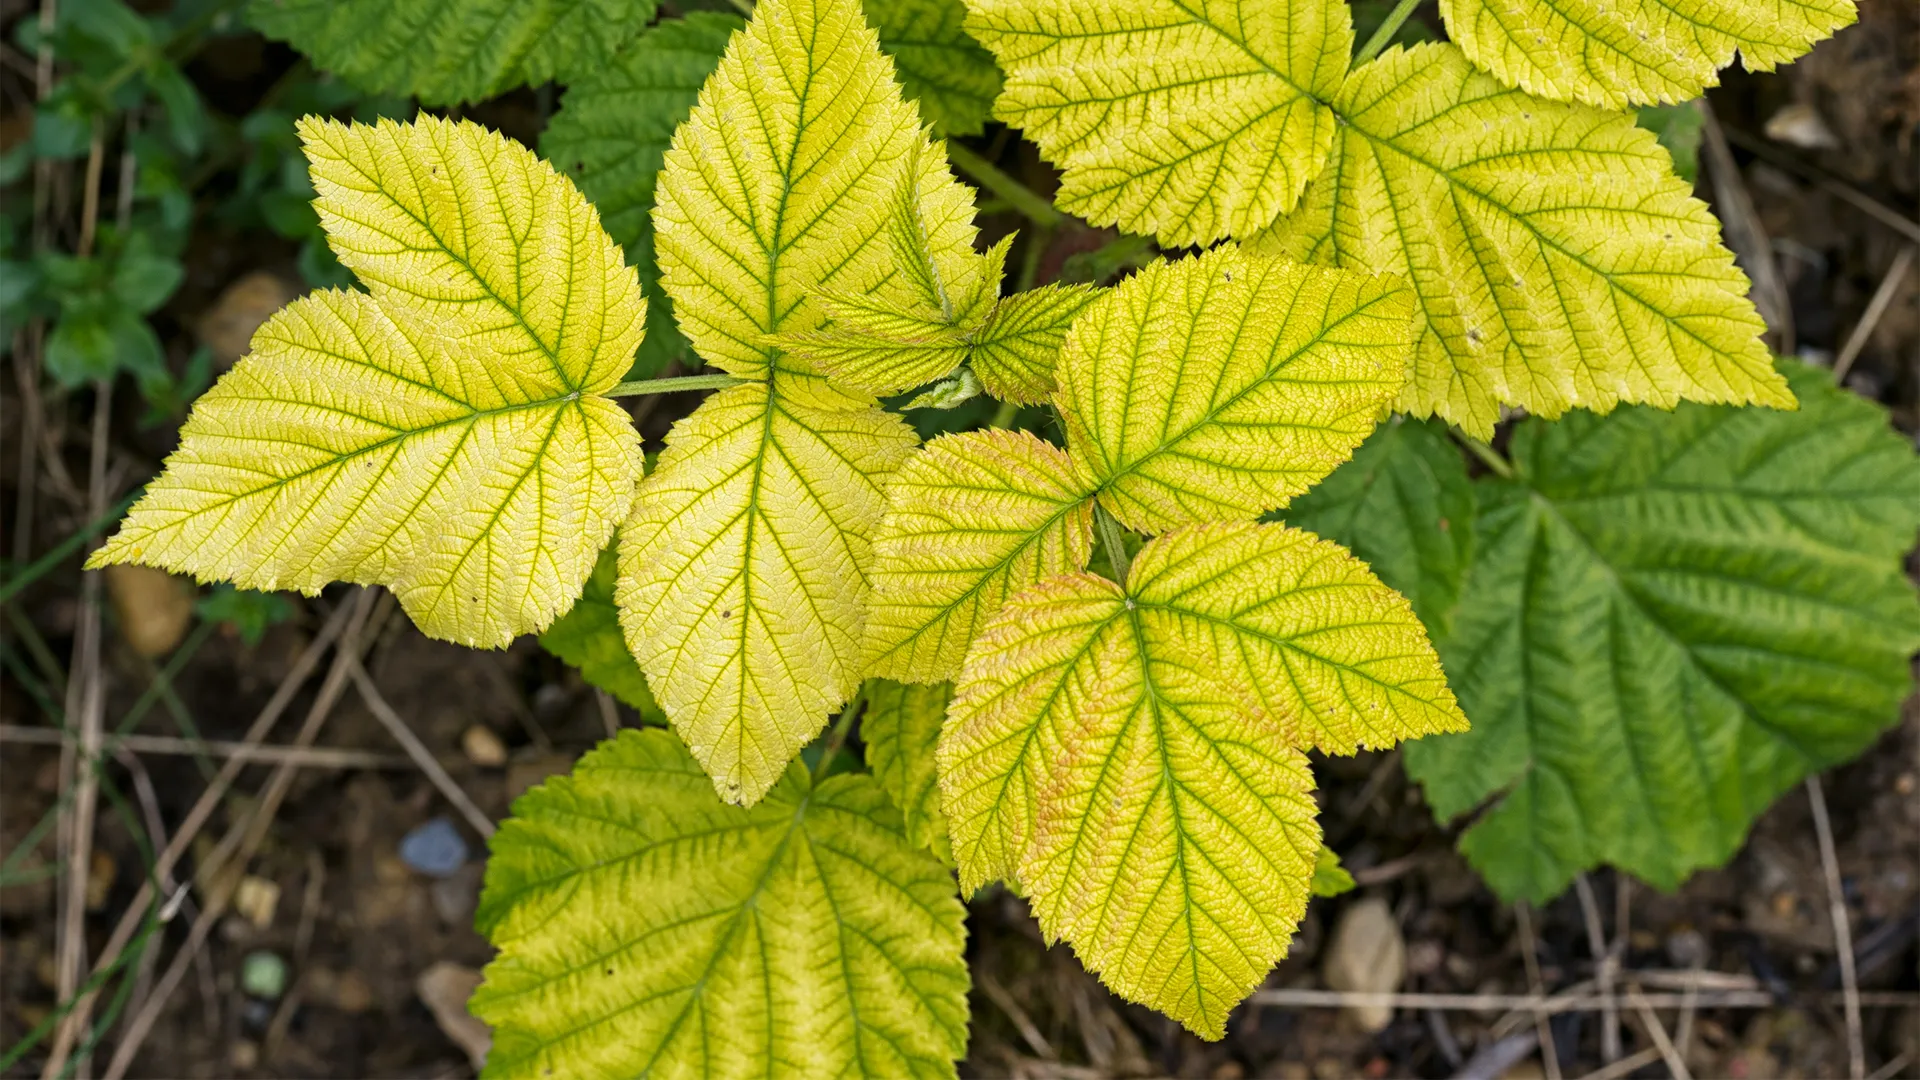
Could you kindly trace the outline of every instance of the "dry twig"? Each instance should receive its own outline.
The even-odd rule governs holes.
[[[1836,384],[1843,381],[1886,311],[1920,251],[1920,244],[1908,244],[1902,248],[1871,298],[1867,308],[1845,343],[1834,364],[1833,377]]]
[[[1843,1003],[1849,1058],[1849,1076],[1854,1080],[1862,1080],[1865,1074],[1864,1047],[1859,993],[1854,962],[1851,933],[1826,804],[1819,775],[1808,776],[1806,784],[1829,900],[1829,907],[1843,987]]]
[[[102,752],[128,751],[140,754],[191,756],[203,755],[237,760],[247,763],[288,763],[304,768],[333,769],[411,769],[415,764],[405,756],[364,750],[316,747],[305,748],[268,745],[222,740],[208,741],[166,736],[129,734],[106,737]],[[0,743],[58,745],[70,737],[55,729],[0,723]]]
[[[1536,943],[1532,928],[1530,909],[1524,901],[1514,906],[1521,939],[1522,954],[1531,997],[1536,1003],[1544,995],[1544,988],[1535,951]],[[1544,1069],[1549,1080],[1562,1080],[1557,1051],[1546,1011],[1535,1008],[1533,1013]]]
[[[1596,966],[1595,977],[1602,1002],[1601,1046],[1603,1063],[1611,1064],[1621,1057],[1618,1007],[1614,1000],[1614,959],[1606,941],[1594,892],[1585,874],[1578,874],[1573,880],[1582,914],[1589,948]]]
[[[348,673],[364,703],[401,745],[415,764],[482,837],[491,837],[495,831],[495,825],[443,768],[405,722],[380,693],[357,658],[348,657]]]
[[[1662,1023],[1638,987],[1630,983],[1626,987],[1626,997],[1640,1018],[1652,1042],[1669,1069],[1672,1080],[1691,1080],[1691,1076],[1681,1056]]]

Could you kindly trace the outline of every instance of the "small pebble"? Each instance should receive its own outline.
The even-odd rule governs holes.
[[[241,989],[252,997],[265,1000],[276,1000],[284,993],[288,979],[287,964],[276,954],[262,949],[247,954],[243,961],[241,975]]]
[[[236,910],[258,929],[265,930],[272,924],[280,898],[281,892],[279,885],[270,880],[249,874],[241,880],[235,893],[233,903]]]
[[[477,724],[467,728],[462,736],[462,745],[465,755],[472,764],[482,767],[499,767],[505,765],[508,759],[507,749],[499,736],[486,726]]]
[[[439,878],[446,878],[457,872],[469,857],[468,844],[450,820],[444,817],[436,817],[407,833],[399,845],[400,858],[412,869]]]

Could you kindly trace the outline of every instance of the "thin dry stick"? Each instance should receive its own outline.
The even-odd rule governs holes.
[[[151,876],[142,883],[92,969],[95,977],[124,949],[142,924],[148,907],[154,896],[154,881],[170,881],[175,865],[215,809],[246,762],[237,757],[230,759],[204,792],[156,860]],[[372,598],[371,591],[362,591],[351,602],[340,605],[296,661],[244,737],[248,743],[258,743],[268,733],[343,629],[357,628],[366,617]],[[76,1004],[70,1013],[79,1017],[77,1024],[84,1027],[90,1018],[94,997],[90,993]],[[188,894],[183,890],[176,892],[170,906]]]
[[[978,977],[978,986],[1009,1019],[1032,1050],[1042,1058],[1051,1061],[1057,1060],[1057,1053],[1017,1001],[992,974],[983,970]]]
[[[617,707],[611,695],[606,690],[596,687],[594,691],[596,701],[605,732],[608,738],[613,738],[618,735],[621,725]]]
[[[1781,150],[1767,140],[1729,127],[1724,132],[1729,141],[1771,163],[1799,173],[1830,193],[1837,196],[1916,242],[1920,244],[1920,221],[1902,216],[1883,203],[1820,167]]]
[[[1595,895],[1585,874],[1579,874],[1573,879],[1583,917],[1589,948],[1596,965],[1595,976],[1600,996],[1607,1003],[1602,1010],[1601,1041],[1603,1062],[1610,1064],[1620,1059],[1621,1053],[1618,1007],[1613,1003],[1614,965],[1602,925]]]
[[[1871,298],[1867,308],[1847,340],[1833,366],[1833,376],[1836,383],[1843,381],[1898,291],[1913,263],[1920,246],[1911,244],[1903,247]]]
[[[254,744],[224,740],[208,741],[175,737],[129,734],[106,737],[103,746],[104,752],[129,751],[136,753],[181,756],[207,756],[239,760],[248,763],[288,763],[305,768],[336,769],[409,769],[415,764],[406,756],[364,750],[312,747],[308,748]],[[0,743],[55,745],[71,739],[67,734],[53,729],[0,723]]]
[[[85,911],[98,792],[98,772],[104,724],[105,699],[100,658],[100,575],[85,575],[82,580],[81,603],[66,704],[66,716],[79,719],[79,745],[62,743],[63,780],[70,777],[75,787],[70,809],[62,818],[67,864],[57,949],[58,1000],[71,1000],[79,990],[87,963]],[[96,382],[89,474],[89,520],[104,514],[107,500],[105,476],[111,406],[111,382]],[[42,1077],[46,1080],[61,1075],[81,1030],[70,1011],[58,1027]],[[88,1062],[83,1056],[72,1072],[82,1080],[90,1073]],[[97,170],[90,170],[90,178],[97,184]],[[101,148],[96,137],[96,158]]]
[[[1795,333],[1787,290],[1774,258],[1771,239],[1755,208],[1743,178],[1712,107],[1704,97],[1694,104],[1701,114],[1708,173],[1728,247],[1739,254],[1753,284],[1750,295],[1768,327],[1777,337],[1776,352],[1791,354],[1794,350]]]
[[[1543,995],[1544,989],[1535,951],[1535,940],[1531,924],[1530,908],[1522,901],[1514,906],[1521,939],[1522,951],[1531,997],[1537,1001]],[[1549,1080],[1562,1080],[1557,1050],[1546,1011],[1536,1007],[1533,1012],[1544,1067]]]
[[[1693,1029],[1698,1000],[1699,983],[1697,979],[1688,983],[1679,1015],[1676,1034],[1677,1050],[1683,1061],[1690,1050]],[[1689,974],[1700,975],[1699,965],[1703,962],[1701,957],[1695,957],[1695,968]]]
[[[183,944],[163,974],[153,999],[136,1015],[114,1053],[102,1080],[122,1080],[165,1004],[170,1000],[191,960],[199,954],[214,923],[224,913],[233,891],[231,883],[211,889]],[[342,636],[335,658],[294,741],[299,746],[311,746],[326,718],[346,688],[349,672],[358,666],[362,641],[377,638],[379,624],[391,608],[391,594],[380,593],[381,601],[363,625],[351,625]],[[251,816],[233,827],[200,869],[206,881],[219,882],[229,854],[244,868],[263,839],[298,770],[283,763],[270,776]],[[189,892],[183,888],[169,904],[169,910]]]
[[[1867,1076],[1866,1080],[1889,1080],[1899,1074],[1914,1057],[1913,1051],[1905,1051],[1883,1065]]]
[[[1579,1080],[1618,1080],[1659,1059],[1661,1055],[1657,1049],[1649,1048],[1582,1076]]]
[[[1256,991],[1248,1000],[1259,1004],[1295,1008],[1329,1008],[1374,1007],[1481,1012],[1512,1010],[1548,1016],[1571,1012],[1598,1012],[1605,1000],[1591,991],[1550,996],[1490,993],[1462,994],[1411,992],[1353,992],[1307,989],[1270,989]],[[1695,995],[1698,1007],[1705,1009],[1777,1009],[1790,1003],[1766,991],[1702,990]],[[1920,1005],[1920,992],[1859,992],[1858,999],[1862,1007],[1910,1008]],[[1680,1008],[1690,998],[1686,993],[1646,993],[1648,1005],[1660,1009]],[[1845,994],[1837,992],[1806,995],[1805,1001],[1840,1004]]]
[[[1865,1074],[1864,1046],[1859,996],[1850,928],[1825,799],[1819,776],[1815,774],[1808,777],[1806,783],[1830,903],[1829,908],[1841,972],[1844,999],[1843,1003],[1849,1055],[1849,1076],[1854,1080],[1862,1080]]]
[[[137,801],[141,807],[150,844],[156,849],[164,848],[167,842],[167,832],[150,775],[138,758],[124,749],[116,749],[115,756],[132,778]],[[131,1007],[137,1009],[146,999],[151,988],[152,972],[157,953],[153,942],[142,950],[134,976],[134,989],[128,1000]],[[162,888],[171,888],[171,879],[158,882]]]
[[[477,806],[444,769],[381,694],[357,659],[349,658],[348,672],[362,700],[401,745],[407,754],[432,783],[482,837],[492,837],[496,826]]]
[[[1664,1059],[1673,1080],[1691,1080],[1690,1073],[1664,1026],[1639,988],[1630,983],[1626,987],[1626,994],[1629,1004],[1636,1011],[1661,1057]]]

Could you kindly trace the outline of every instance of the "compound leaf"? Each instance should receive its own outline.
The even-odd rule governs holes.
[[[1408,608],[1339,547],[1283,526],[1239,523],[1186,528],[1151,541],[1139,554],[1128,589],[1084,572],[1053,577],[1012,597],[977,639],[957,684],[937,755],[942,789],[963,888],[1006,877],[1024,889],[1047,936],[1063,938],[1116,992],[1166,1012],[1206,1038],[1220,1038],[1228,1011],[1281,959],[1307,900],[1321,842],[1306,762],[1288,735],[1318,723],[1334,729],[1371,726],[1380,702],[1396,693],[1419,699],[1449,727],[1462,727],[1430,646]],[[1239,655],[1224,636],[1195,631],[1196,622],[1238,620],[1301,666],[1295,670]],[[1304,688],[1278,685],[1299,671]]]
[[[645,305],[633,274],[579,192],[524,148],[473,124],[422,117],[416,124],[366,127],[302,120],[322,221],[338,254],[372,292],[316,292],[282,310],[255,335],[252,352],[196,403],[177,450],[113,539],[94,554],[88,566],[134,561],[260,590],[288,588],[314,593],[334,579],[390,585],[424,633],[491,648],[545,627],[573,601],[629,503],[642,466],[639,441],[624,410],[600,394],[620,379],[643,332]]]
[[[1690,99],[1719,82],[1718,70],[1730,64],[1737,49],[1749,70],[1771,71],[1856,19],[1855,0],[1619,0],[1554,3],[1543,0],[1441,0],[1441,11],[1451,37],[1472,61],[1506,83],[1543,97],[1579,101],[1609,109]]]
[[[540,152],[579,185],[598,210],[609,233],[623,245],[653,303],[635,377],[646,377],[687,356],[687,347],[674,322],[670,303],[658,292],[658,268],[650,219],[657,178],[674,131],[695,105],[700,88],[717,65],[733,33],[744,24],[736,15],[711,12],[691,12],[684,18],[664,21],[632,42],[613,59],[568,86],[559,109],[540,138]]]
[[[1471,553],[1475,495],[1461,454],[1437,422],[1397,419],[1380,426],[1348,461],[1310,491],[1291,502],[1284,515],[1288,523],[1345,545],[1388,585],[1408,598],[1421,621],[1438,638],[1449,628]]]
[[[751,804],[781,777],[789,761],[861,681],[860,638],[867,593],[868,534],[882,517],[887,479],[915,445],[913,433],[899,418],[872,407],[823,407],[780,393],[773,384],[753,383],[717,392],[674,426],[654,472],[641,483],[621,539],[620,607],[628,641],[657,699],[727,801]]]
[[[874,537],[873,595],[866,630],[865,652],[870,674],[913,682],[938,682],[954,676],[977,632],[1010,594],[1050,576],[1086,567],[1092,543],[1091,491],[1080,484],[1068,455],[1029,433],[991,430],[939,437],[911,456],[889,486],[887,513]]]
[[[922,117],[939,132],[950,135],[975,135],[981,133],[1002,87],[1002,77],[991,55],[962,28],[967,13],[963,0],[866,0],[865,9],[877,28],[882,49],[892,57],[906,96],[917,103]]]
[[[798,765],[752,810],[718,804],[700,768],[669,733],[629,730],[582,759],[571,775],[554,779],[524,796],[494,839],[477,922],[499,949],[470,1005],[494,1030],[487,1077],[604,1076],[740,1077],[774,1075],[952,1076],[966,1044],[968,987],[962,909],[945,866],[905,837],[897,814],[870,776],[839,775],[815,787]]]
[[[1348,65],[1353,36],[1346,4],[1339,0],[1191,5],[1174,0],[970,0],[967,29],[994,53],[1008,76],[994,116],[1020,128],[1064,172],[1057,202],[1092,223],[1155,236],[1166,246],[1185,246],[1254,233],[1291,207],[1325,160],[1336,122],[1324,102],[1335,97]]]
[[[867,706],[861,720],[861,736],[866,746],[866,759],[876,781],[902,813],[908,840],[915,845],[930,848],[946,862],[952,863],[952,852],[940,799],[936,771],[936,747],[952,691],[950,684],[905,685],[880,678],[867,683]]]
[[[1764,326],[1745,294],[1748,283],[1719,239],[1719,223],[1674,175],[1668,153],[1628,115],[1534,98],[1473,69],[1453,45],[1426,45],[1388,53],[1352,73],[1335,103],[1343,122],[1329,164],[1299,206],[1256,245],[1305,261],[1400,273],[1413,285],[1419,328],[1413,374],[1396,408],[1417,415],[1438,415],[1485,439],[1506,403],[1552,419],[1573,406],[1604,412],[1625,401],[1671,407],[1681,400],[1793,407],[1760,339]]]
[[[1643,409],[1519,425],[1512,448],[1518,481],[1483,481],[1475,555],[1453,632],[1441,649],[1474,729],[1465,736],[1408,746],[1405,760],[1440,816],[1455,816],[1497,797],[1462,840],[1464,852],[1501,894],[1539,901],[1558,893],[1577,872],[1606,861],[1669,890],[1694,869],[1728,859],[1761,809],[1802,777],[1856,753],[1896,719],[1913,682],[1908,658],[1920,647],[1920,604],[1900,565],[1920,525],[1920,463],[1877,410],[1811,369],[1785,364],[1803,407],[1797,414],[1685,405],[1672,414]]]
[[[656,0],[249,0],[247,21],[268,37],[287,41],[321,68],[336,73],[367,92],[413,94],[429,105],[450,105],[487,98],[516,85],[567,82],[602,68],[619,48],[652,21]]]
[[[1255,517],[1286,502],[1330,472],[1363,441],[1404,382],[1411,331],[1409,291],[1397,279],[1290,264],[1225,245],[1196,257],[1153,265],[1103,295],[1072,324],[1059,360],[1056,400],[1074,458],[1087,486],[1099,488],[1101,503],[1130,528],[1153,534],[1189,522]]]
[[[818,373],[775,343],[777,336],[817,330],[827,318],[813,295],[866,296],[909,311],[918,295],[897,265],[892,228],[902,187],[917,195],[916,219],[927,258],[971,255],[974,236],[972,190],[953,179],[941,154],[931,152],[914,108],[903,100],[892,69],[855,0],[774,0],[756,5],[754,17],[709,79],[688,119],[676,132],[657,188],[654,226],[664,288],[673,298],[681,328],[702,358],[733,375],[764,379],[775,371],[801,376]]]
[[[604,690],[636,710],[645,722],[664,723],[664,717],[649,691],[643,675],[626,645],[615,600],[617,569],[617,550],[610,548],[602,553],[582,594],[569,611],[538,637],[541,647],[575,668],[588,683]]]

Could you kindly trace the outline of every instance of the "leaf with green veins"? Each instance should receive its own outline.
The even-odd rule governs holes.
[[[991,55],[963,29],[967,9],[963,0],[866,0],[865,7],[878,32],[882,49],[892,57],[907,98],[918,103],[920,115],[940,133],[959,136],[980,134],[1002,89],[1002,77]]]
[[[891,229],[904,169],[920,172],[907,186],[919,195],[918,220],[928,258],[971,255],[975,233],[971,189],[953,179],[940,154],[930,152],[915,109],[906,102],[855,0],[772,0],[756,4],[753,18],[716,69],[665,156],[653,217],[657,257],[683,333],[706,362],[742,378],[767,379],[776,370],[794,377],[819,374],[772,342],[778,336],[817,330],[826,319],[814,295],[868,296],[897,310],[910,310],[918,297],[896,268]]]
[[[877,678],[867,684],[867,703],[861,719],[861,738],[865,742],[867,763],[879,785],[903,814],[907,839],[917,846],[927,847],[950,865],[953,859],[937,782],[935,758],[937,743],[952,691],[951,684],[912,686]]]
[[[312,594],[336,579],[390,585],[416,623],[431,636],[493,648],[545,627],[574,600],[628,505],[643,465],[639,441],[624,410],[601,394],[617,382],[643,332],[645,305],[634,276],[578,191],[524,148],[477,125],[425,117],[410,125],[349,126],[310,118],[300,123],[330,241],[371,292],[318,292],[288,305],[255,335],[252,352],[197,402],[166,469],[88,566],[134,561],[258,590],[297,589]]]
[[[951,1078],[966,1044],[968,1015],[963,916],[948,869],[904,836],[898,815],[871,777],[841,775],[816,785],[796,763],[762,803],[750,810],[718,804],[701,769],[666,732],[628,730],[582,759],[571,775],[550,780],[521,798],[494,839],[476,923],[499,950],[470,1006],[494,1031],[485,1077],[626,1076],[750,1077],[777,1073]]]
[[[1056,389],[1054,370],[1067,333],[1076,318],[1100,293],[1089,285],[1051,284],[999,299],[983,327],[971,336],[968,361],[988,393],[1002,400],[1020,404],[1038,404],[1048,399]]]
[[[1461,583],[1471,555],[1474,520],[1474,491],[1461,455],[1441,424],[1398,418],[1379,427],[1346,463],[1314,488],[1293,501],[1283,514],[1286,522],[1347,546],[1391,587],[1407,597],[1424,625],[1437,637],[1445,635],[1460,597]]]
[[[1412,377],[1395,408],[1418,416],[1439,415],[1482,439],[1489,437],[1503,403],[1552,419],[1574,406],[1604,412],[1623,402],[1673,406],[1683,400],[1793,407],[1760,339],[1764,326],[1745,294],[1748,283],[1719,239],[1719,223],[1674,175],[1668,154],[1626,115],[1532,98],[1474,70],[1454,45],[1430,45],[1390,51],[1352,74],[1334,105],[1343,119],[1330,162],[1297,209],[1254,243],[1257,248],[1305,261],[1400,273],[1414,289],[1418,337]]]
[[[676,361],[690,360],[687,345],[673,321],[671,305],[658,292],[659,273],[650,219],[657,178],[674,131],[695,105],[700,87],[715,69],[733,33],[745,24],[735,15],[693,11],[683,18],[663,21],[624,48],[613,60],[569,85],[558,109],[540,139],[540,152],[576,181],[598,210],[609,233],[626,248],[627,259],[638,268],[642,284],[652,299],[647,332],[632,378],[648,377]]]
[[[883,514],[886,482],[916,442],[901,419],[870,406],[827,408],[781,394],[774,384],[754,383],[721,390],[673,427],[654,472],[641,482],[621,540],[619,604],[628,642],[665,714],[729,802],[754,804],[862,681],[859,634],[867,602],[868,535]]]
[[[570,610],[538,637],[540,646],[577,670],[588,683],[606,691],[638,712],[643,722],[661,724],[666,721],[626,643],[615,600],[617,573],[617,552],[611,548],[602,553],[583,592]]]
[[[1316,897],[1327,898],[1338,896],[1350,891],[1356,887],[1355,879],[1342,865],[1338,855],[1323,843],[1317,854],[1310,887],[1311,894]]]
[[[864,650],[868,674],[914,682],[939,682],[955,675],[975,635],[1011,593],[1053,575],[1085,568],[1092,543],[1090,490],[1079,485],[1069,456],[1027,432],[989,430],[939,437],[909,457],[889,487],[887,513],[874,536],[873,585]]]
[[[1619,0],[1563,4],[1540,0],[1441,0],[1441,11],[1450,36],[1473,62],[1507,83],[1541,96],[1617,109],[1635,105],[1686,100],[1719,83],[1718,70],[1731,64],[1737,49],[1748,71],[1769,71],[1806,53],[1814,44],[1856,20],[1855,0]]]
[[[1325,160],[1336,122],[1325,102],[1335,98],[1347,69],[1354,35],[1343,0],[1295,0],[1285,3],[1191,5],[1175,0],[969,0],[968,31],[993,51],[1006,74],[1006,88],[995,106],[995,116],[1022,130],[1063,173],[1057,203],[1090,222],[1156,236],[1166,246],[1202,245],[1227,236],[1249,236],[1292,207]]]
[[[656,0],[249,0],[246,21],[267,36],[290,43],[320,67],[369,92],[410,94],[433,106],[484,100],[516,85],[572,81],[604,67],[622,45],[640,32],[653,18]]]
[[[902,188],[913,193],[926,258],[973,257],[972,197],[931,150],[855,0],[760,0],[746,29],[735,38],[666,156],[653,217],[664,288],[673,296],[680,325],[703,358],[731,374],[759,382],[718,393],[674,427],[656,472],[641,484],[622,540],[620,606],[630,645],[661,705],[728,801],[754,803],[864,678],[859,647],[867,594],[868,535],[882,514],[885,482],[915,442],[911,429],[866,398],[835,391],[811,366],[772,343],[781,335],[817,329],[825,318],[816,295],[861,295],[906,308],[918,295],[897,266],[892,221]]]
[[[1900,700],[1913,688],[1909,658],[1920,645],[1920,606],[1901,566],[1920,525],[1920,463],[1876,407],[1834,387],[1825,373],[1782,362],[1803,407],[1798,414],[1685,405],[1672,414],[1643,409],[1519,425],[1511,449],[1518,481],[1482,480],[1475,555],[1453,631],[1441,648],[1474,728],[1470,735],[1409,746],[1404,760],[1439,816],[1452,817],[1496,798],[1462,839],[1464,852],[1502,895],[1539,901],[1557,894],[1575,874],[1604,861],[1669,890],[1695,869],[1728,859],[1761,809],[1804,776],[1856,754],[1898,718]]]
[[[1226,1015],[1281,959],[1308,897],[1321,840],[1306,761],[1291,741],[1299,731],[1373,729],[1383,705],[1425,715],[1434,731],[1463,727],[1434,655],[1407,605],[1337,546],[1283,526],[1239,523],[1185,528],[1148,543],[1134,563],[1128,589],[1082,572],[1053,577],[1012,597],[974,644],[957,684],[937,755],[944,803],[964,889],[1003,877],[1023,887],[1047,937],[1063,939],[1116,992],[1166,1012],[1205,1038],[1220,1038]],[[1200,626],[1236,625],[1254,650],[1285,658],[1275,664]]]
[[[1250,518],[1282,505],[1329,473],[1364,440],[1404,382],[1411,331],[1409,291],[1395,278],[1289,264],[1224,245],[1196,257],[1150,266],[1101,297],[1073,322],[1060,356],[1056,402],[1082,483],[1127,527],[1154,534],[1190,522]]]

